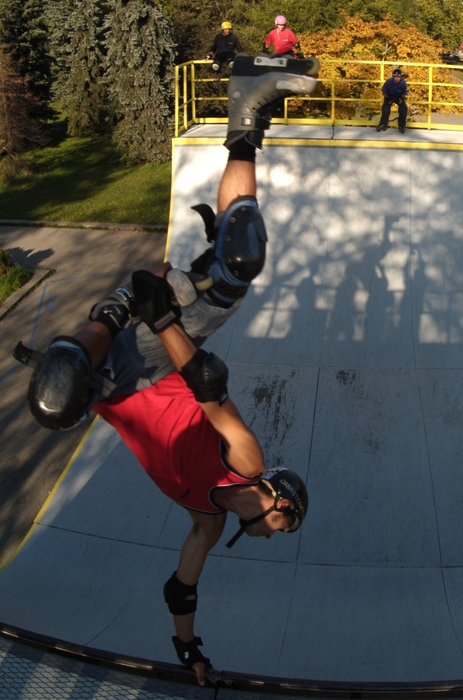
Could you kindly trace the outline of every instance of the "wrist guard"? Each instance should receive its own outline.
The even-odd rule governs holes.
[[[199,349],[181,370],[180,373],[187,385],[192,391],[197,401],[201,403],[218,401],[220,406],[223,404],[228,397],[227,383],[228,377],[228,369],[225,363],[215,354]]]
[[[157,334],[165,329],[177,321],[180,314],[179,308],[173,305],[171,297],[171,291],[166,279],[155,275],[145,270],[136,270],[132,276],[132,284],[135,301],[140,319],[148,326],[153,333]]]
[[[128,288],[120,287],[113,292],[113,294],[103,301],[98,303],[93,306],[88,317],[90,321],[97,321],[103,324],[110,332],[113,339],[122,330],[128,327],[137,316],[137,312],[135,302],[132,294]]]
[[[174,635],[172,639],[177,655],[181,663],[191,669],[192,669],[195,663],[204,663],[206,668],[212,668],[209,658],[206,658],[197,647],[203,645],[201,638],[195,637],[189,642],[184,642]]]
[[[186,615],[195,612],[197,607],[197,583],[193,585],[189,585],[185,584],[178,579],[175,570],[170,579],[164,585],[163,591],[165,600],[168,605],[170,613],[174,615]],[[195,598],[190,600],[186,597],[195,595]]]

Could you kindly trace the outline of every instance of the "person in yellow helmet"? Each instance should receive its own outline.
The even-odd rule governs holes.
[[[216,35],[206,55],[206,60],[210,60],[214,56],[212,67],[214,74],[214,80],[219,80],[220,76],[220,71],[222,63],[228,63],[230,70],[233,66],[234,59],[237,53],[242,53],[243,49],[238,35],[233,32],[233,27],[231,21],[224,21],[221,25],[221,32]]]

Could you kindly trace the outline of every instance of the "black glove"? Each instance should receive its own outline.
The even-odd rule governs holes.
[[[145,270],[137,270],[132,275],[132,287],[138,314],[141,320],[146,323],[152,332],[156,334],[164,330],[177,321],[180,315],[180,309],[172,304],[172,292],[165,278],[157,276]]]
[[[193,668],[194,664],[199,662],[204,663],[206,668],[212,668],[212,665],[209,659],[203,656],[198,647],[203,645],[201,638],[195,637],[189,642],[184,642],[174,635],[172,639],[177,655],[181,663],[191,669]]]
[[[299,49],[296,54],[296,57],[299,59],[304,59],[305,57],[303,52]]]
[[[263,44],[263,48],[262,49],[265,54],[268,54],[269,53],[268,48],[264,40]]]

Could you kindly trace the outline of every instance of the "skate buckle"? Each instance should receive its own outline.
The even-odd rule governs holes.
[[[255,65],[264,66],[277,66],[286,67],[287,65],[288,59],[283,57],[277,58],[272,57],[268,56],[256,56],[254,62]]]

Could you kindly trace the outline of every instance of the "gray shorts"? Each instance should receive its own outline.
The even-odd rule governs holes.
[[[99,372],[116,383],[117,387],[112,395],[128,394],[148,387],[164,377],[175,369],[159,337],[153,334],[144,323],[136,323],[118,334],[112,343],[104,362]],[[202,294],[193,304],[182,308],[181,322],[185,330],[198,348],[243,304],[244,297],[238,300],[228,309],[218,307]],[[90,398],[89,409],[103,397],[94,393]]]

